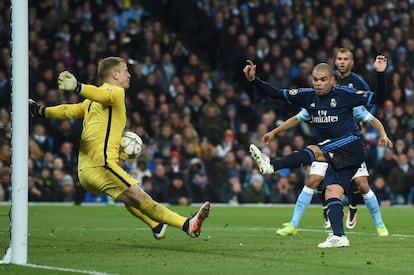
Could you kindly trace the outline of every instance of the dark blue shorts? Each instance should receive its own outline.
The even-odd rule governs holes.
[[[349,134],[351,135],[344,136],[334,139],[327,140],[317,144],[324,155],[334,167],[337,170],[350,167],[359,166],[365,161],[366,157],[364,144],[361,136],[357,135]]]
[[[324,190],[328,185],[335,184],[339,184],[344,190],[345,194],[350,194],[351,190],[354,190],[351,187],[355,185],[355,183],[353,183],[352,179],[357,170],[358,170],[359,166],[358,166],[337,170],[331,165],[329,165],[324,179],[320,185],[322,186],[322,190]]]

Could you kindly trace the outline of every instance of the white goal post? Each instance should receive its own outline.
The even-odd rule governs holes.
[[[28,47],[29,43],[28,38],[28,1],[12,0],[11,30],[12,84],[12,173],[11,181],[12,183],[11,204],[11,239],[10,246],[0,263],[27,264],[28,230],[28,137],[29,129],[28,92],[29,84]]]

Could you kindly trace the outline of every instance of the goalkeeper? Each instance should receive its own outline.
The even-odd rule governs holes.
[[[161,239],[165,237],[165,232],[168,225],[181,229],[192,237],[198,237],[204,220],[209,215],[210,203],[206,201],[192,218],[188,218],[181,216],[155,201],[138,186],[138,181],[126,172],[119,164],[119,152],[121,136],[124,130],[126,122],[125,89],[129,88],[130,76],[126,62],[122,57],[108,57],[98,62],[97,74],[103,84],[99,87],[80,83],[70,72],[64,71],[58,76],[58,86],[60,90],[76,93],[85,98],[82,102],[75,104],[63,104],[51,107],[40,106],[30,99],[29,104],[31,116],[35,118],[62,119],[72,119],[79,118],[83,119],[83,127],[78,158],[78,174],[80,183],[85,190],[95,194],[106,194],[116,200],[124,203],[129,212],[150,226],[156,239]]]

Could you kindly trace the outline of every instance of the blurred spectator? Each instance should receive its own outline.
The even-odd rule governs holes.
[[[170,185],[166,188],[165,193],[165,202],[167,202],[174,205],[189,205],[192,201],[192,194],[190,189],[186,183],[185,183],[183,175],[180,173],[174,173],[171,177],[171,181]]]
[[[196,149],[196,154],[200,156],[201,150],[199,143],[199,137],[197,132],[194,127],[190,124],[189,124],[185,126],[183,130],[182,139],[184,144],[187,144],[191,143],[195,145]]]
[[[252,176],[255,172],[257,170],[254,170],[255,164],[255,163],[251,156],[249,155],[245,155],[241,160],[241,165],[239,170],[240,174],[240,179],[244,188],[246,188],[250,182],[250,180]]]
[[[273,203],[295,203],[296,199],[296,196],[294,191],[292,187],[289,183],[289,181],[287,177],[280,177],[276,184],[272,186],[271,191],[270,198],[270,202]]]
[[[64,181],[65,174],[62,168],[56,168],[52,170],[51,182],[50,191],[51,197],[51,201],[56,202],[60,202],[64,201],[64,195],[62,191],[62,188],[64,184],[64,182],[70,184],[68,176]],[[73,178],[72,180],[71,178],[72,182],[73,184]]]
[[[208,103],[202,107],[202,113],[199,122],[200,133],[202,137],[206,137],[211,144],[216,145],[221,141],[221,136],[220,134],[222,130],[221,127],[221,112],[217,104],[213,103]]]
[[[156,164],[154,172],[151,178],[152,188],[150,195],[151,195],[153,199],[161,202],[165,202],[166,200],[165,196],[164,191],[169,185],[170,181],[166,173],[166,171],[165,166],[161,163],[157,163],[159,164]]]
[[[229,152],[234,150],[235,149],[236,141],[235,137],[236,138],[235,134],[232,130],[228,129],[224,132],[224,135],[221,143],[217,145],[218,156],[222,158]]]
[[[139,156],[136,160],[137,165],[136,168],[135,168],[130,171],[130,174],[134,176],[141,184],[142,182],[143,177],[147,177],[151,178],[152,174],[150,170],[148,169],[147,164],[145,157],[143,157]]]
[[[237,114],[237,107],[233,104],[228,104],[226,107],[224,115],[224,128],[226,128],[231,130],[234,132],[238,131],[240,127],[241,123],[241,122]]]
[[[56,150],[53,138],[50,137],[47,133],[47,131],[44,125],[39,123],[34,126],[33,131],[32,137],[37,144],[38,144],[40,148],[43,152]]]
[[[152,197],[153,187],[151,179],[151,177],[147,176],[143,176],[140,183],[140,187],[147,193]]]
[[[166,123],[162,126],[161,130],[160,135],[156,140],[157,146],[160,153],[162,157],[166,158],[169,157],[171,149],[172,143],[172,139],[173,133],[171,125],[167,123]]]
[[[10,144],[4,143],[2,144],[0,144],[0,160],[1,164],[0,168],[4,168],[11,167],[11,153],[12,153]]]
[[[11,171],[10,167],[0,167],[0,179],[1,189],[0,193],[2,196],[0,197],[0,201],[8,201],[10,200],[11,184]]]
[[[374,174],[380,174],[384,176],[384,177],[388,179],[390,172],[393,168],[397,166],[397,162],[396,160],[397,158],[394,153],[392,149],[388,147],[384,149],[384,153],[382,158],[377,161],[374,168]]]
[[[407,158],[410,166],[414,167],[414,144],[413,144],[409,146],[407,152]]]
[[[209,185],[209,180],[205,171],[203,170],[199,170],[192,176],[190,186],[193,196],[193,202],[200,203],[206,200],[210,200],[211,197],[213,197],[211,187],[211,185]]]
[[[245,190],[247,198],[247,202],[250,203],[267,203],[268,201],[268,196],[266,190],[266,188],[263,176],[260,174],[256,174],[251,177],[250,176],[249,184]]]
[[[131,6],[127,9],[122,12],[119,18],[119,31],[123,31],[126,29],[128,21],[130,20],[134,20],[139,23],[143,18],[144,17],[149,15],[142,5],[141,1],[139,0],[132,0],[131,2]]]
[[[239,175],[237,170],[228,170],[228,176],[227,181],[226,181],[222,191],[222,197],[221,202],[223,203],[227,203],[236,205],[246,203],[248,203],[248,198],[245,193],[241,184]]]
[[[395,106],[394,105],[393,101],[388,99],[384,103],[383,112],[384,110],[384,120],[387,121],[393,116]],[[384,126],[386,126],[385,124]]]
[[[189,160],[188,165],[188,172],[185,179],[186,183],[190,188],[193,196],[193,202],[200,203],[206,201],[204,200],[209,200],[211,190],[210,189],[208,178],[206,173],[203,161],[199,158],[196,157]]]
[[[241,93],[238,100],[237,111],[238,117],[240,121],[240,123],[247,123],[247,124],[250,130],[256,122],[257,118],[255,107],[249,95],[248,94],[243,92],[244,93]]]
[[[239,128],[237,129],[236,134],[236,139],[238,143],[238,145],[242,147],[245,151],[249,151],[248,150],[250,143],[249,141],[251,133],[250,134],[249,128],[247,123],[241,123]]]
[[[396,167],[392,168],[389,174],[387,182],[388,182],[389,186],[395,197],[396,204],[406,204],[410,190],[414,185],[412,180],[414,177],[414,167],[412,167],[408,164],[408,160],[406,154],[398,154],[397,159],[398,164]]]
[[[393,203],[393,194],[389,186],[388,186],[384,177],[380,175],[376,176],[373,182],[373,188],[372,186],[373,191],[376,195],[378,202],[381,206],[391,206]]]
[[[77,155],[75,151],[73,151],[73,144],[70,142],[65,142],[61,145],[58,157],[62,159],[64,168],[64,171],[68,174],[76,174],[77,168]]]
[[[171,174],[175,174],[180,172],[181,171],[182,163],[182,157],[179,151],[174,150],[170,153],[169,172]]]
[[[394,142],[394,150],[397,155],[404,154],[406,153],[406,145],[403,139],[396,139]]]
[[[264,123],[262,122],[257,125],[256,131],[251,134],[250,138],[249,143],[254,144],[260,147],[264,146],[263,145],[261,141],[262,138],[265,133],[267,133],[268,129],[267,125]]]
[[[10,108],[11,98],[11,94],[10,92],[11,88],[9,79],[4,70],[0,69],[0,109],[7,108],[7,109]]]
[[[65,202],[73,202],[74,200],[74,196],[75,188],[73,179],[71,175],[66,174],[59,183],[61,188],[62,197],[62,201]]]
[[[37,170],[39,169],[36,169],[33,159],[29,158],[28,161],[28,175],[36,176],[37,174]]]
[[[36,196],[35,196],[37,201],[47,201],[47,202],[55,200],[53,191],[54,191],[53,187],[54,188],[52,180],[52,170],[49,168],[43,167],[45,168],[42,168],[38,176],[34,178],[33,177],[34,183],[34,188],[39,190],[34,192]],[[30,191],[30,184],[29,186],[29,193]]]
[[[46,200],[42,198],[43,194],[41,187],[37,186],[35,181],[33,177],[29,176],[28,179],[28,201],[46,201]]]
[[[309,83],[309,76],[311,72],[312,68],[305,62],[301,62],[299,65],[299,75],[295,77],[291,80],[291,87],[295,88],[304,87],[310,87],[311,85],[311,83]]]
[[[44,153],[33,139],[29,138],[29,158],[31,158],[35,167],[40,167],[44,154]]]

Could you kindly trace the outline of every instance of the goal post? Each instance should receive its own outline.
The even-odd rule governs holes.
[[[11,201],[11,238],[10,247],[6,250],[6,254],[0,263],[27,264],[28,232],[28,140],[29,126],[28,121],[29,117],[28,104],[29,73],[28,58],[28,1],[12,0],[11,31],[11,36],[12,78],[12,168],[11,182],[12,184]]]

